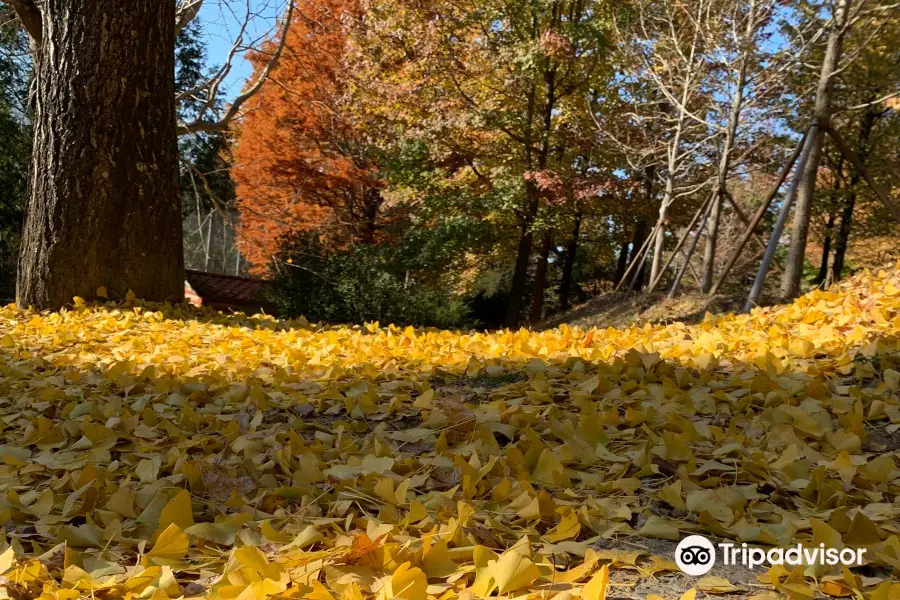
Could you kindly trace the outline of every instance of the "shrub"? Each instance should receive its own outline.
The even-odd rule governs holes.
[[[341,249],[326,248],[315,235],[301,235],[285,241],[282,246],[282,255],[286,260],[278,265],[270,297],[283,316],[304,316],[310,321],[334,323],[362,323],[378,321],[383,324],[427,326],[453,328],[465,325],[467,306],[438,275],[409,259],[416,254],[403,246],[357,244]]]

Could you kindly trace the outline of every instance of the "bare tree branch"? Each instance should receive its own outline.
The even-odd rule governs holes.
[[[175,30],[176,36],[197,16],[203,3],[203,0],[182,0],[176,10],[176,19]]]
[[[843,108],[833,111],[835,114],[846,111],[852,111],[867,108],[884,103],[895,98],[900,97],[900,90],[898,90],[880,97],[872,101]]]
[[[252,85],[235,98],[223,117],[216,121],[206,121],[201,118],[189,124],[178,124],[178,135],[184,135],[202,132],[219,132],[226,131],[232,121],[238,117],[244,104],[259,92],[274,67],[278,62],[285,48],[295,8],[294,0],[290,0],[280,33],[280,38],[277,47],[264,68]],[[214,89],[217,89],[220,82],[218,78],[214,78]]]

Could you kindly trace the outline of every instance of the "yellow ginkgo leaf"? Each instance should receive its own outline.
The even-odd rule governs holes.
[[[378,600],[391,600],[395,599],[410,600],[425,600],[427,596],[426,590],[428,586],[425,573],[417,568],[411,568],[408,561],[399,566],[385,584],[378,596]]]
[[[187,554],[189,547],[189,540],[187,535],[176,524],[172,523],[159,535],[153,547],[147,554],[147,556],[157,558],[173,560],[177,560],[183,557]]]
[[[268,541],[285,544],[291,542],[293,538],[282,534],[275,530],[270,520],[264,520],[260,526],[260,530],[263,535]]]
[[[541,576],[540,570],[531,560],[515,550],[508,550],[501,555],[491,568],[493,579],[501,595],[528,587]]]
[[[609,569],[608,565],[603,565],[600,569],[589,581],[584,587],[582,591],[582,596],[583,600],[606,600],[609,585],[610,577]]]
[[[577,537],[581,529],[581,525],[576,512],[570,508],[565,513],[558,525],[546,533],[543,537],[546,541],[553,543]]]
[[[188,491],[182,489],[170,500],[162,510],[160,514],[159,524],[157,534],[161,534],[169,525],[175,524],[182,530],[192,526],[194,522],[192,511],[191,496]]]

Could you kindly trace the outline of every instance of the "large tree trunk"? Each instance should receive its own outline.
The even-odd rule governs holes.
[[[184,287],[181,208],[177,187],[178,171],[174,85],[175,2],[159,0],[130,0],[126,3],[95,0],[46,0],[42,5],[42,27],[36,62],[37,92],[34,120],[34,152],[20,263],[17,299],[19,305],[54,309],[71,302],[74,296],[94,298],[99,287],[106,287],[111,297],[123,297],[129,289],[147,300],[182,300]]]
[[[790,250],[781,283],[781,295],[787,299],[797,296],[800,291],[805,258],[811,210],[821,160],[824,130],[819,126],[810,141],[811,147],[809,157],[801,176],[802,177],[794,216]],[[837,0],[835,7],[825,54],[820,72],[815,103],[814,117],[820,125],[826,125],[830,119],[832,80],[840,60],[843,38],[852,0]]]

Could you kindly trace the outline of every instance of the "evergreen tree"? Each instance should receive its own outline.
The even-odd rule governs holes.
[[[209,131],[182,136],[179,140],[180,161],[180,185],[183,215],[185,219],[185,261],[188,268],[234,273],[241,260],[236,252],[234,231],[236,219],[234,185],[230,173],[231,163],[227,133],[219,131]],[[206,99],[195,93],[209,78],[214,69],[209,67],[201,20],[196,18],[180,32],[176,40],[176,95],[179,99],[179,122],[190,122],[199,118],[207,106]],[[224,104],[220,93],[213,99],[211,108],[215,112],[220,112]]]
[[[15,294],[16,264],[20,242],[30,149],[30,133],[25,112],[31,68],[27,39],[11,9],[0,5],[0,302],[11,300]]]

